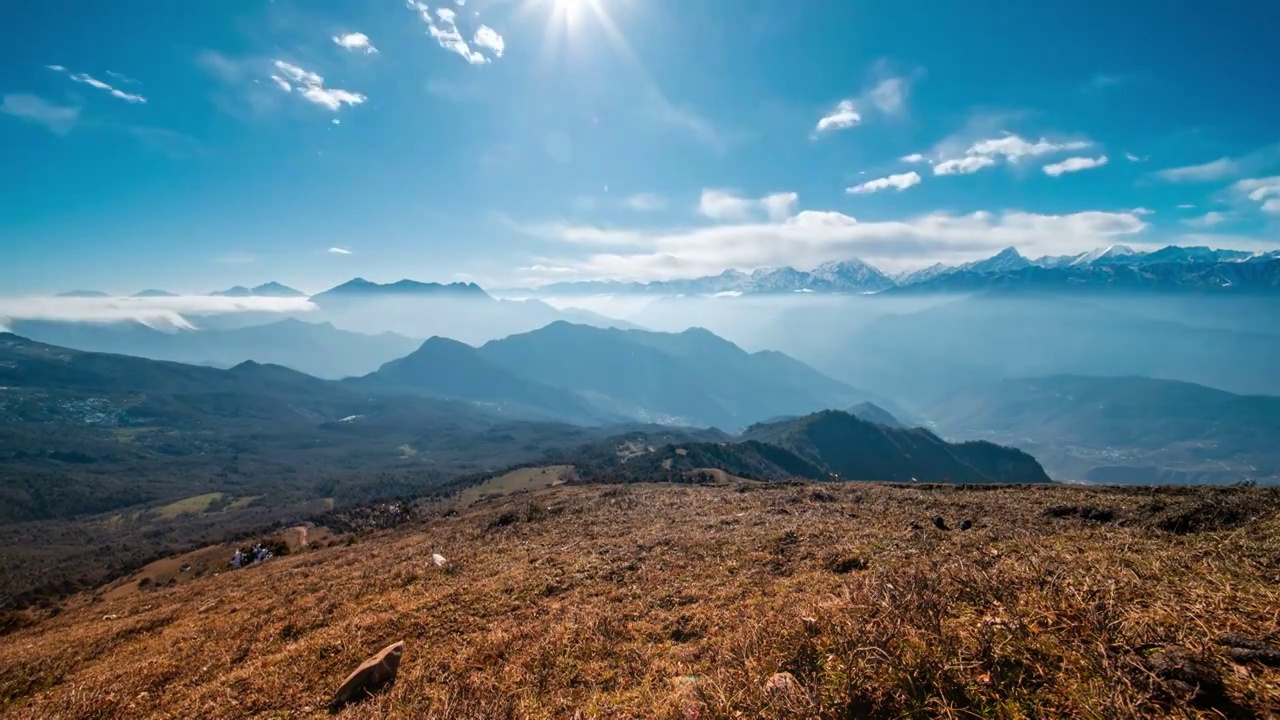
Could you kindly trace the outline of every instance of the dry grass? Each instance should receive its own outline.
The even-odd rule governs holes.
[[[206,512],[210,506],[222,499],[223,493],[215,492],[190,497],[156,508],[154,512],[160,517],[166,519],[174,519],[185,514],[200,514]]]
[[[1280,712],[1280,669],[1231,663],[1214,640],[1229,631],[1275,641],[1280,634],[1280,525],[1274,492],[1109,492],[1067,487],[975,489],[806,484],[759,486],[563,486],[490,500],[417,526],[366,537],[351,546],[328,548],[111,602],[84,599],[55,617],[0,639],[0,706],[6,716],[22,718],[136,718],[322,717],[330,693],[361,660],[397,639],[409,645],[394,688],[344,712],[342,718],[991,718],[1270,717]],[[1201,657],[1225,683],[1227,697],[1190,702],[1152,672],[1149,657],[1162,646],[1180,646]],[[765,681],[782,670],[797,678],[793,690],[766,694]],[[970,531],[935,529],[935,515],[953,528],[971,518]],[[443,570],[430,564],[432,551],[450,558]]]

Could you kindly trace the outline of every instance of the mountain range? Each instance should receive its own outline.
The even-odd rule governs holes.
[[[696,328],[680,333],[660,333],[579,325],[561,321],[537,330],[489,342],[477,348],[434,337],[409,356],[386,364],[375,373],[349,382],[372,388],[467,400],[517,412],[533,410],[545,417],[582,422],[625,419],[666,424],[738,428],[769,417],[803,414],[831,407],[844,407],[867,398],[867,394],[832,379],[782,353],[767,351],[749,353],[708,331]]]
[[[1015,248],[1006,248],[990,258],[954,266],[940,264],[894,277],[858,259],[823,264],[808,272],[788,267],[757,270],[749,274],[729,269],[719,275],[691,279],[647,282],[585,281],[552,283],[530,291],[542,295],[598,295],[623,294],[694,295],[790,293],[824,293],[861,294],[887,291],[952,292],[1011,287],[1156,289],[1163,290],[1256,290],[1273,291],[1280,289],[1280,251],[1259,252],[1171,246],[1144,253],[1121,244],[1073,255],[1026,258]]]
[[[334,379],[365,374],[387,362],[412,352],[419,344],[418,340],[394,333],[364,334],[340,329],[327,322],[313,323],[290,318],[246,327],[158,330],[138,322],[90,323],[40,321],[12,321],[10,329],[26,337],[46,343],[87,351],[123,354],[158,360],[164,360],[226,368],[248,361],[280,365],[318,377]]]
[[[1191,383],[1141,377],[1054,376],[1010,379],[959,388],[927,409],[928,418],[951,437],[987,438],[1033,451],[1058,478],[1113,483],[1229,483],[1247,480],[1274,482],[1280,478],[1280,396],[1239,395]]]

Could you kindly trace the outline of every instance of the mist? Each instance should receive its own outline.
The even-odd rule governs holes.
[[[159,330],[195,330],[202,324],[193,318],[243,314],[265,314],[269,316],[310,313],[317,307],[305,298],[190,296],[169,297],[34,297],[0,298],[0,316],[11,328],[13,321],[112,323],[134,322]]]

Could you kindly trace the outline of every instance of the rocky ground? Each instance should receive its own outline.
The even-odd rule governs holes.
[[[1280,714],[1280,614],[1280,492],[1256,489],[1104,490],[1073,487],[962,487],[743,483],[730,480],[716,485],[558,486],[457,504],[413,505],[398,524],[352,535],[355,541],[293,554],[250,568],[123,595],[89,594],[0,638],[0,715],[18,718],[296,718],[325,716],[334,693],[356,667],[380,650],[404,641],[394,685],[341,711],[345,718],[1039,718],[1274,717]]]

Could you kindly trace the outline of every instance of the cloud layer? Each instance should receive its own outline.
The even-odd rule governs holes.
[[[263,313],[299,313],[317,310],[308,298],[226,297],[204,296],[177,296],[148,298],[122,297],[97,298],[42,297],[0,298],[0,326],[6,326],[6,320],[27,320],[105,323],[131,321],[139,322],[152,327],[189,329],[199,325],[199,320],[193,321],[188,317],[230,314],[248,312]]]
[[[912,268],[937,261],[960,262],[988,256],[1005,247],[1016,246],[1030,255],[1066,255],[1120,242],[1141,242],[1140,234],[1149,226],[1136,211],[1088,211],[1059,215],[1011,211],[997,213],[982,211],[967,214],[929,213],[903,220],[863,222],[840,212],[808,210],[794,213],[795,193],[779,193],[769,220],[761,220],[763,199],[749,200],[721,191],[704,191],[700,207],[703,214],[726,223],[712,226],[658,231],[590,228],[568,225],[538,228],[538,235],[578,245],[600,245],[602,251],[582,257],[543,257],[527,270],[534,276],[564,278],[657,279],[715,274],[731,267],[745,270],[784,265],[811,267],[826,261],[860,258],[889,269]],[[778,209],[793,209],[784,216]]]

